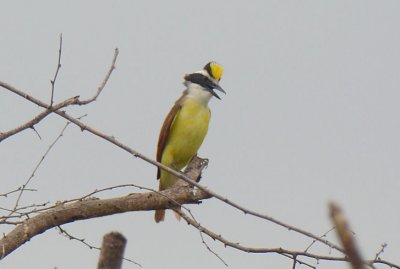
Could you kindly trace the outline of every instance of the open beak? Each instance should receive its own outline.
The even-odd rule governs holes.
[[[208,77],[202,74],[198,73],[191,73],[193,74],[189,74],[185,75],[184,79],[187,81],[198,84],[206,89],[214,96],[219,99],[221,98],[216,94],[217,93],[213,90],[215,89],[225,94],[227,93],[221,88],[218,83],[212,80]]]
[[[226,93],[219,84],[215,83],[211,81],[209,82],[211,82],[208,86],[208,88],[211,94],[216,97],[216,98],[221,99],[214,90],[215,89],[225,94],[226,94]]]

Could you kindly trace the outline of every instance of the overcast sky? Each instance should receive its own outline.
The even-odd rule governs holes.
[[[107,71],[116,47],[120,50],[117,67],[100,98],[89,106],[67,109],[72,116],[86,115],[85,123],[116,138],[149,157],[155,157],[158,134],[165,116],[182,91],[183,74],[199,70],[210,60],[218,61],[226,69],[220,85],[228,92],[221,101],[214,99],[210,102],[212,117],[208,135],[199,152],[200,156],[209,158],[210,162],[201,183],[243,205],[314,233],[322,234],[331,228],[327,208],[328,201],[335,201],[344,209],[366,258],[373,258],[383,242],[389,244],[382,257],[400,265],[400,233],[399,196],[400,186],[400,105],[400,1],[208,1],[8,1],[0,6],[0,79],[44,101],[50,100],[51,81],[57,64],[59,33],[63,33],[62,67],[56,84],[55,101],[79,95],[85,98],[93,95]],[[157,189],[156,168],[71,124],[49,154],[29,185],[39,191],[23,195],[22,204],[52,202],[80,197],[96,189],[130,182]],[[128,241],[125,256],[149,268],[226,268],[223,264],[205,248],[197,231],[183,222],[177,222],[169,211],[163,224],[154,224],[152,212],[134,212],[64,225],[67,231],[93,245],[100,245],[103,234],[113,230],[123,233]],[[212,198],[199,206],[191,206],[193,214],[207,227],[235,242],[254,247],[283,247],[303,251],[312,240],[266,222],[247,216]],[[42,140],[30,129],[0,143],[1,193],[14,189],[25,182],[48,147],[58,135],[65,124],[65,119],[51,115],[36,127]],[[0,268],[96,268],[99,253],[64,237],[52,230],[34,238],[0,262]],[[210,246],[233,268],[291,268],[291,260],[274,254],[246,254],[207,239]],[[0,131],[10,130],[38,114],[43,109],[0,88]],[[114,197],[138,191],[132,188],[105,193],[99,197]],[[318,268],[346,268],[346,264],[321,262]],[[0,198],[0,207],[11,207],[16,197]],[[315,246],[312,251],[329,255],[327,247]],[[8,233],[12,226],[0,226],[0,233]],[[124,268],[139,268],[125,261]],[[334,233],[327,238],[336,242]]]

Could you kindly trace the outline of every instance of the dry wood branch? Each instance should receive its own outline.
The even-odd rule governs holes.
[[[0,240],[0,255],[1,259],[5,257],[13,251],[35,236],[42,233],[51,228],[71,222],[121,213],[133,211],[145,211],[170,208],[177,206],[171,200],[175,201],[180,204],[184,204],[199,203],[201,200],[210,198],[209,194],[202,192],[193,193],[191,188],[187,187],[178,187],[160,192],[160,194],[152,192],[147,193],[133,194],[123,197],[107,199],[90,199],[73,203],[68,205],[60,204],[54,208],[28,219],[14,229]]]
[[[121,234],[117,232],[113,232],[105,235],[103,239],[98,265],[98,269],[119,269],[122,267],[123,255],[127,241],[125,237]]]
[[[154,189],[134,184],[123,184],[95,190],[81,197],[76,198],[55,203],[55,205],[47,206],[48,202],[41,204],[35,204],[27,206],[17,208],[17,210],[4,208],[0,207],[0,209],[9,212],[14,212],[12,216],[0,216],[0,223],[6,223],[2,220],[14,219],[18,219],[29,216],[35,214],[41,213],[54,208],[60,203],[64,204],[69,204],[77,201],[81,201],[95,198],[94,195],[107,191],[110,191],[118,188],[122,188],[133,187],[137,189],[142,190],[153,192],[158,194],[163,195],[162,193]],[[188,211],[189,209],[181,205],[175,201],[171,200],[176,206],[180,206]],[[197,166],[197,162],[192,160],[189,166]],[[24,209],[31,209],[27,211],[21,211]],[[19,224],[23,222],[23,220],[16,223]],[[203,168],[198,165],[199,169],[203,169]],[[186,187],[190,185],[185,184]],[[11,224],[15,224],[14,222]]]
[[[360,252],[356,246],[354,238],[352,233],[349,228],[347,221],[341,209],[335,204],[331,203],[330,206],[330,211],[332,220],[334,223],[336,228],[337,234],[345,250],[345,254],[346,254],[351,264],[353,269],[364,269],[364,263],[362,258]]]
[[[331,203],[330,206],[330,210],[332,219],[335,225],[338,236],[343,245],[348,261],[351,262],[353,269],[365,268],[365,264],[373,268],[375,264],[383,264],[388,266],[392,268],[396,268],[400,269],[400,266],[396,264],[390,262],[379,258],[379,256],[383,251],[387,244],[383,244],[381,251],[376,254],[375,258],[367,261],[363,259],[358,248],[355,243],[355,240],[352,233],[349,229],[348,223],[341,209],[335,204]]]

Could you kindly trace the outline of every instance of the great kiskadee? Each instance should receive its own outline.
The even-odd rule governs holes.
[[[157,161],[171,168],[180,170],[186,166],[191,159],[195,156],[207,133],[211,113],[209,108],[208,103],[212,96],[221,99],[214,90],[218,90],[224,93],[226,92],[219,86],[219,82],[223,73],[223,67],[214,62],[210,62],[201,70],[194,73],[185,75],[184,80],[185,89],[182,96],[177,100],[167,116],[160,131],[157,150]],[[157,174],[157,179],[160,179],[159,186],[160,191],[164,190],[173,186],[177,179],[177,177],[159,168]],[[163,221],[165,216],[165,210],[162,209],[155,212],[155,222]]]

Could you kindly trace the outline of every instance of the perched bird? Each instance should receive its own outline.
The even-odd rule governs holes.
[[[223,70],[222,66],[214,62],[209,62],[203,69],[194,73],[185,75],[184,80],[185,89],[182,96],[177,100],[167,116],[160,131],[157,150],[157,161],[169,167],[180,170],[186,166],[191,159],[195,156],[207,133],[211,113],[209,108],[208,103],[212,96],[221,99],[214,90],[225,92],[219,85]],[[159,168],[157,174],[157,179],[160,179],[159,186],[160,191],[164,190],[173,186],[177,179],[177,177]],[[163,221],[165,216],[165,210],[162,209],[155,212],[155,222]]]

